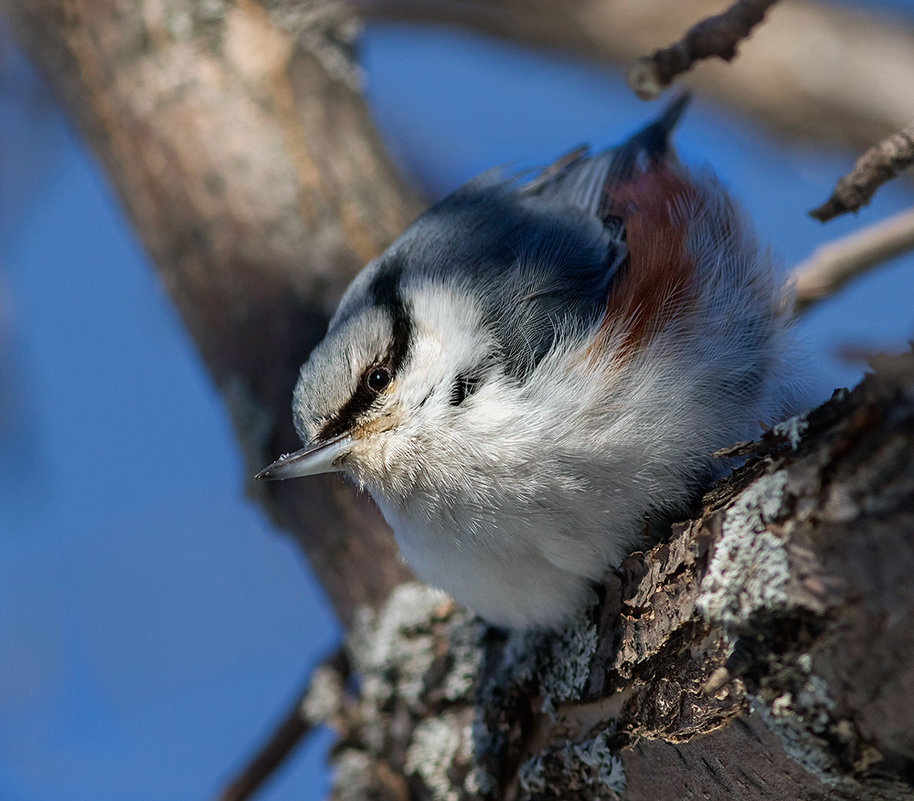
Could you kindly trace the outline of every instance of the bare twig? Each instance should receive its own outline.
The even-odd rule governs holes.
[[[327,698],[313,698],[314,695],[334,695],[333,691],[327,691],[325,676],[330,672],[334,677],[337,691],[341,692],[342,685],[351,670],[345,650],[341,648],[321,664],[310,677],[303,693],[296,698],[294,705],[275,727],[269,738],[236,777],[226,787],[218,797],[218,801],[244,801],[252,796],[316,724],[323,722],[324,715],[333,715],[333,710],[324,710],[328,705]]]
[[[855,211],[867,204],[877,189],[900,172],[914,163],[914,122],[904,129],[886,138],[865,152],[857,161],[852,171],[839,180],[830,198],[821,206],[809,212],[811,216],[823,222],[850,211]]]
[[[854,277],[877,265],[914,248],[914,210],[908,210],[855,233],[820,246],[810,257],[795,267],[792,274],[792,279],[795,285],[795,307],[798,312],[832,294]]]
[[[652,56],[639,58],[627,69],[626,76],[628,84],[639,97],[646,100],[654,99],[679,75],[689,70],[697,60],[715,57],[730,61],[735,57],[737,44],[748,36],[751,31],[764,17],[766,12],[778,0],[737,0],[727,11],[705,19],[695,25],[677,42],[671,46],[654,52]]]
[[[225,789],[219,796],[219,801],[244,801],[250,797],[283,761],[303,737],[310,732],[311,726],[303,720],[296,705],[282,720],[275,729],[271,737],[242,771]]]

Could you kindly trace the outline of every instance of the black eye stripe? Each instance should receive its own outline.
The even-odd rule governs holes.
[[[413,333],[412,321],[399,290],[399,281],[402,269],[398,263],[393,263],[379,273],[371,287],[371,295],[376,305],[386,311],[391,319],[392,327],[390,345],[384,363],[389,369],[392,375],[395,376],[408,355]]]
[[[371,297],[377,306],[386,312],[391,322],[391,336],[387,352],[378,364],[372,365],[372,369],[382,366],[388,370],[392,379],[407,359],[413,336],[413,322],[399,292],[400,267],[394,263],[381,271],[374,280],[370,289]],[[367,380],[370,370],[362,375],[352,395],[334,416],[326,422],[316,436],[316,441],[323,441],[348,432],[379,400],[379,391],[369,387]]]
[[[348,432],[359,418],[373,406],[379,394],[371,389],[361,380],[352,395],[336,415],[327,421],[318,433],[316,439],[321,441],[335,437]]]

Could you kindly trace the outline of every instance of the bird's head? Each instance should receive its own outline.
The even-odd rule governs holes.
[[[302,367],[293,400],[294,421],[305,448],[272,464],[259,477],[279,479],[338,471],[346,473],[358,483],[385,494],[408,493],[412,475],[419,469],[423,451],[453,436],[455,419],[468,411],[472,397],[486,379],[494,377],[496,344],[480,321],[471,296],[424,280],[403,288],[381,265],[370,272],[374,280],[360,283],[348,297],[325,337]]]
[[[377,494],[408,495],[417,472],[441,463],[453,473],[461,470],[460,455],[498,445],[482,441],[519,393],[541,359],[556,343],[557,328],[566,325],[575,310],[596,321],[605,302],[606,236],[602,226],[586,214],[526,200],[497,184],[467,187],[426,212],[384,255],[367,266],[349,287],[325,337],[302,368],[293,399],[294,422],[306,447],[275,462],[258,477],[281,479],[341,470]]]

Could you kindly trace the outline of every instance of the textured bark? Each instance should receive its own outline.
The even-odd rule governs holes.
[[[375,510],[334,480],[264,485],[257,497],[302,544],[349,632],[349,651],[361,693],[351,698],[343,681],[319,680],[301,708],[308,722],[327,719],[338,728],[336,798],[733,798],[910,798],[914,765],[914,647],[912,631],[912,357],[889,364],[850,397],[840,397],[811,417],[797,450],[772,448],[707,495],[699,515],[651,552],[632,556],[607,583],[603,605],[559,637],[490,631],[431,591],[411,583]],[[259,5],[250,0],[0,0],[0,8],[71,111],[101,159],[230,409],[251,471],[298,443],[289,423],[289,397],[297,369],[318,337],[345,282],[400,231],[419,206],[391,168],[377,141],[354,77],[347,6],[324,1]],[[737,71],[724,74],[702,65],[705,84],[793,131],[841,130],[847,142],[871,141],[909,119],[914,70],[910,33],[903,26],[865,25],[849,13],[784,2],[741,50]],[[546,1],[468,2],[415,5],[413,16],[453,18],[512,37],[626,60],[675,39],[698,18],[720,8],[664,2],[614,3]],[[823,53],[802,59],[810,30],[854,50],[854,83]],[[791,58],[805,65],[804,81],[784,67]],[[372,13],[387,13],[380,3],[351,3]]]
[[[729,62],[736,57],[737,47],[763,19],[769,9],[778,0],[737,0],[726,11],[698,22],[687,31],[680,40],[647,56],[637,59],[626,72],[627,83],[644,100],[654,99],[680,75],[690,70],[698,61],[710,58],[720,58]]]
[[[839,180],[832,194],[826,202],[810,212],[811,216],[823,222],[848,212],[855,212],[868,203],[878,188],[914,163],[914,122],[902,130],[892,135],[875,145],[857,159],[853,170]]]

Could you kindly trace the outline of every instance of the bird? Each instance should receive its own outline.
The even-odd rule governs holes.
[[[294,423],[305,447],[276,461],[256,477],[275,480],[339,471],[374,498],[414,574],[498,627],[560,630],[593,601],[599,583],[663,524],[687,513],[698,492],[727,469],[711,453],[736,441],[755,438],[760,424],[785,410],[789,369],[789,303],[783,281],[742,211],[709,169],[690,170],[679,161],[669,140],[689,98],[684,94],[624,143],[593,154],[585,146],[573,150],[537,173],[489,169],[423,212],[384,253],[364,267],[347,288],[325,334],[300,370],[292,402]]]

